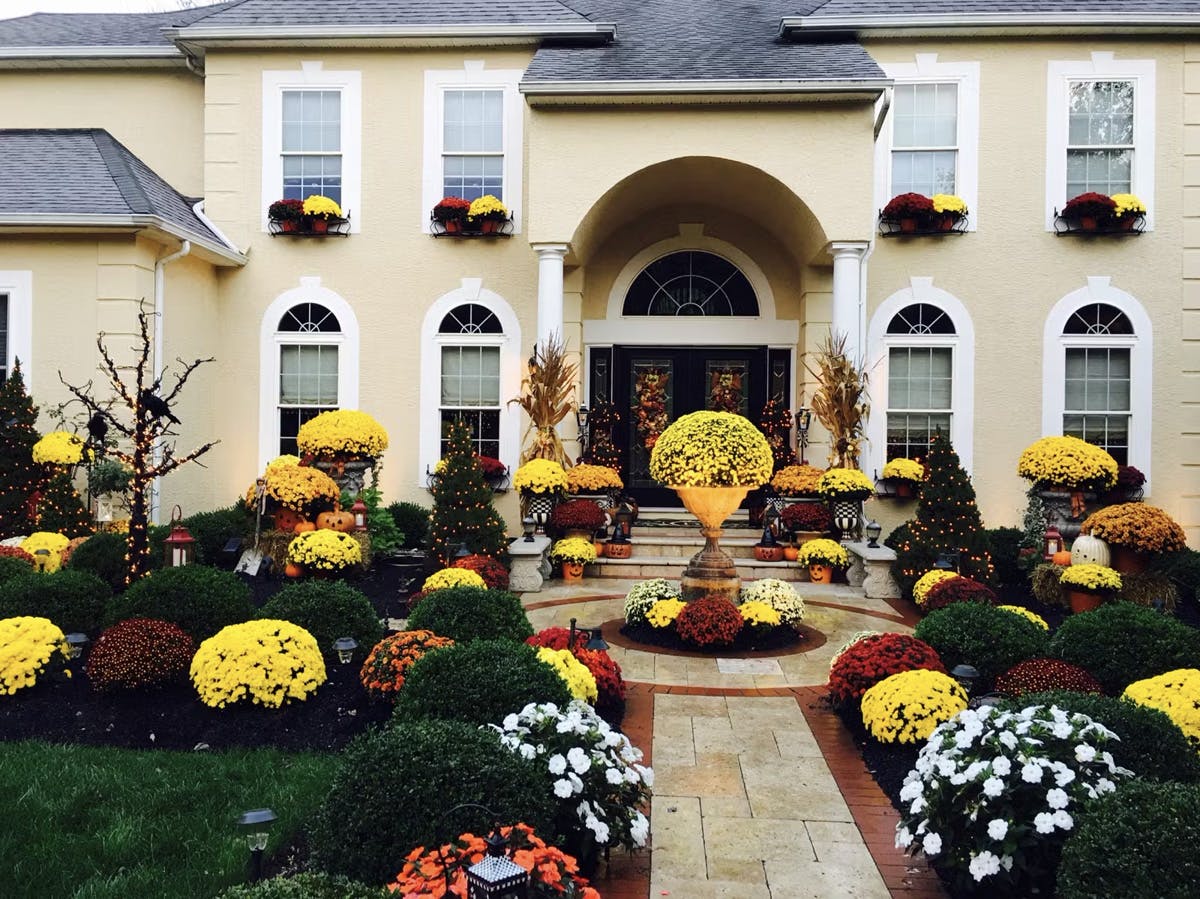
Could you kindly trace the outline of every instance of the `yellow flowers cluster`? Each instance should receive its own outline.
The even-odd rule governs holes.
[[[863,723],[872,737],[882,742],[918,743],[926,741],[938,724],[945,722],[968,706],[967,694],[954,679],[943,673],[924,669],[918,669],[892,675],[874,685],[863,694],[861,707]]]
[[[797,561],[802,565],[822,564],[837,568],[844,568],[849,566],[849,555],[847,550],[836,541],[826,538],[819,538],[805,542],[799,551]]]
[[[638,625],[646,623],[646,614],[655,602],[664,599],[679,599],[680,593],[679,586],[662,578],[657,578],[636,583],[627,594],[624,605],[626,624]]]
[[[20,689],[33,686],[56,654],[60,654],[62,663],[70,657],[63,632],[48,619],[40,617],[22,616],[0,620],[0,695],[11,695]]]
[[[686,607],[686,603],[677,599],[664,599],[654,602],[645,614],[645,621],[655,628],[666,628],[672,626],[681,611]]]
[[[360,544],[349,534],[328,529],[322,529],[298,534],[289,544],[287,550],[288,560],[307,569],[322,571],[340,571],[351,566],[362,564],[362,553]]]
[[[265,471],[269,474],[273,468],[281,466],[290,466],[299,465],[301,461],[299,457],[291,454],[283,454],[268,462]]]
[[[558,650],[547,647],[542,647],[537,650],[537,656],[540,661],[554,669],[567,686],[573,698],[592,704],[596,703],[598,696],[598,690],[595,678],[587,667],[575,657],[569,649]]]
[[[1127,687],[1122,698],[1163,712],[1179,727],[1196,748],[1200,751],[1200,670],[1192,668],[1174,670],[1158,676],[1134,682]]]
[[[325,664],[316,640],[308,631],[287,621],[264,619],[227,626],[199,646],[190,666],[191,680],[202,702],[211,707],[223,708],[227,705],[248,698],[257,704],[277,709],[292,699],[304,700],[326,680]]]
[[[442,569],[430,575],[425,581],[422,587],[422,592],[427,592],[458,587],[469,587],[481,589],[486,589],[486,584],[482,577],[477,572],[467,569],[450,567]]]
[[[1122,580],[1118,572],[1106,566],[1088,563],[1065,567],[1060,577],[1060,583],[1064,586],[1079,590],[1097,593],[1111,593],[1121,590]]]
[[[316,468],[280,461],[288,457],[281,457],[268,465],[264,475],[266,496],[280,506],[304,514],[310,514],[314,505],[318,503],[332,504],[340,497],[340,491],[335,481],[324,472]],[[254,507],[255,499],[255,485],[247,490],[247,505]]]
[[[779,470],[771,480],[771,486],[780,494],[786,496],[796,496],[815,495],[817,491],[817,482],[823,473],[823,469],[808,465],[789,465]]]
[[[65,431],[54,431],[44,436],[35,443],[32,449],[32,458],[35,463],[68,466],[78,464],[86,458],[90,460],[94,457],[93,451],[87,447],[79,436]]]
[[[490,218],[496,220],[507,220],[509,213],[507,208],[496,196],[488,194],[480,197],[472,201],[468,211],[468,217],[475,220]]]
[[[929,592],[935,584],[958,576],[955,572],[938,569],[933,569],[922,575],[915,583],[913,589],[913,600],[920,607],[924,607]]]
[[[597,555],[593,541],[578,537],[568,537],[555,542],[550,552],[551,561],[559,563],[589,564],[595,561]]]
[[[519,467],[513,478],[513,487],[519,491],[531,493],[563,493],[569,487],[566,472],[559,463],[545,459],[533,459]]]
[[[21,549],[33,555],[39,571],[46,573],[57,571],[61,566],[61,559],[62,553],[70,543],[70,539],[64,535],[52,532],[36,532],[22,540],[20,545]],[[39,553],[45,549],[45,554]]]
[[[297,444],[300,452],[324,459],[376,458],[388,448],[388,434],[373,416],[359,410],[344,409],[321,413],[300,426],[297,436]]]
[[[1049,624],[1038,614],[1022,606],[1010,605],[998,605],[997,609],[1021,616],[1031,621],[1044,630],[1049,631]]]
[[[1111,488],[1116,482],[1117,463],[1106,451],[1073,436],[1046,437],[1034,442],[1022,452],[1018,465],[1017,474],[1033,482],[1040,490],[1054,488],[1072,490]]]
[[[594,492],[600,492],[612,489],[620,489],[624,486],[618,472],[606,466],[582,463],[566,470],[567,486],[568,492],[576,494]]]
[[[768,627],[778,626],[782,620],[779,612],[765,602],[757,600],[740,603],[738,609],[747,625],[756,625]]]
[[[773,468],[773,456],[766,438],[750,421],[741,416],[723,412],[698,411],[681,417],[665,429],[653,446],[650,464],[651,476],[669,486],[697,487],[710,486],[743,486],[756,487],[770,480]]]
[[[817,490],[820,495],[829,499],[864,499],[874,492],[874,482],[858,469],[830,468],[821,475],[817,483]]]
[[[940,213],[952,213],[960,216],[964,216],[969,212],[965,203],[958,195],[936,194],[930,198],[935,212]]]
[[[1114,216],[1119,218],[1127,214],[1145,214],[1147,210],[1144,204],[1136,195],[1125,193],[1111,195],[1110,199],[1115,203]]]
[[[340,218],[343,212],[337,202],[323,195],[311,195],[303,202],[303,211],[305,215],[326,218],[335,217]]]
[[[916,483],[922,482],[924,478],[924,467],[917,461],[905,458],[897,458],[888,462],[883,469],[882,478],[889,479],[907,480]]]
[[[1137,502],[1119,504],[1107,507],[1092,514],[1081,524],[1081,533],[1100,538],[1109,543],[1148,553],[1177,552],[1186,546],[1186,536],[1182,528],[1170,515],[1160,508]]]

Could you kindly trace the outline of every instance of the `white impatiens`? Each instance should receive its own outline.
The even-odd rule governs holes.
[[[1075,825],[1071,811],[1078,802],[1116,789],[1115,781],[1132,773],[1118,766],[1104,746],[1118,737],[1088,716],[1054,707],[1033,706],[1017,711],[1002,711],[986,706],[965,710],[935,729],[905,780],[900,795],[903,810],[897,828],[896,845],[911,852],[923,851],[932,857],[962,885],[1006,895],[1025,895],[1029,887],[1051,877],[1059,848]]]
[[[578,830],[588,832],[598,846],[621,845],[631,849],[647,845],[649,823],[641,809],[649,799],[654,772],[641,764],[643,754],[585,703],[577,700],[561,709],[553,703],[529,704],[520,713],[506,716],[501,726],[491,725],[504,745],[513,752],[545,766],[549,787],[565,812],[578,818]]]

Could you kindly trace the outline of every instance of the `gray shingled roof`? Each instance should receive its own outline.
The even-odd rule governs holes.
[[[195,200],[184,197],[104,129],[0,129],[0,216],[15,217],[28,216],[31,223],[51,219],[56,215],[155,216],[184,233],[228,250],[226,242],[209,228],[193,211]]]
[[[800,44],[784,42],[777,37],[782,16],[798,14],[796,0],[573,0],[569,2],[594,21],[617,22],[617,38],[607,45],[587,47],[545,46],[539,49],[525,74],[524,85],[535,86],[541,82],[576,81],[794,80],[819,81],[882,79],[887,77],[861,46],[853,42]],[[816,0],[800,8],[806,12],[818,5]]]
[[[237,28],[294,25],[510,24],[585,23],[585,19],[571,8],[571,3],[557,0],[425,0],[242,0],[197,22],[199,26]]]
[[[58,14],[38,13],[18,18],[0,20],[0,47],[154,47],[173,48],[173,42],[164,36],[164,29],[178,24],[187,24],[232,5],[227,2],[219,5],[172,12],[123,14],[117,13]]]
[[[878,16],[901,17],[914,15],[974,13],[979,14],[1030,13],[1050,14],[1057,13],[1200,13],[1200,3],[1195,0],[827,0],[810,13],[800,8],[791,11],[791,15],[809,16],[816,20],[826,16]]]

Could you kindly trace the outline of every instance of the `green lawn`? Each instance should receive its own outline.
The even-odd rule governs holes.
[[[248,851],[233,825],[239,813],[267,805],[280,816],[273,827],[267,855],[289,842],[324,796],[338,758],[333,755],[289,754],[268,750],[179,753],[22,743],[0,744],[0,871],[5,872],[0,890],[7,899],[65,899],[72,896],[81,899],[205,899],[245,877]]]

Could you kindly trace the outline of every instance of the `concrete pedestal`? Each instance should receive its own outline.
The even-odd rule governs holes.
[[[854,541],[841,544],[849,551],[851,563],[847,573],[847,580],[852,586],[862,587],[867,598],[899,598],[901,594],[900,588],[891,575],[891,565],[896,559],[895,551],[885,546],[869,547],[865,541]]]
[[[508,549],[511,562],[510,573],[510,589],[514,592],[540,592],[549,567],[546,554],[550,546],[550,539],[545,536],[535,536],[530,540],[519,538],[510,543]]]

